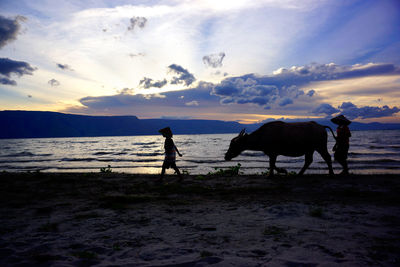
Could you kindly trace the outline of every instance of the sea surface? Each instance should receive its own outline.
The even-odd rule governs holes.
[[[163,148],[164,139],[160,134],[151,136],[95,137],[67,138],[9,139],[0,139],[0,171],[21,172],[31,171],[52,172],[100,172],[101,168],[110,166],[113,172],[159,174],[164,157]],[[190,174],[206,174],[220,168],[227,168],[241,163],[240,171],[246,174],[260,174],[267,171],[270,159],[261,152],[253,151],[245,151],[239,156],[228,162],[224,161],[224,155],[228,148],[230,141],[237,134],[209,134],[205,135],[174,135],[174,142],[184,157],[177,157],[177,166]],[[400,130],[390,130],[386,131],[353,131],[350,141],[349,162],[350,172],[356,174],[400,174]],[[304,164],[304,157],[289,158],[280,155],[277,160],[277,166],[291,171],[298,172]],[[328,173],[327,165],[316,151],[313,162],[305,173]],[[332,148],[334,144],[333,137],[329,134],[328,149],[333,157]],[[333,166],[335,173],[339,173],[341,169],[338,163],[334,162]],[[166,174],[174,173],[170,168]]]

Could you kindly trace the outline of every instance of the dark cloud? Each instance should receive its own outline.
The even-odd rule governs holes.
[[[350,102],[343,102],[341,106],[339,106],[339,110],[340,109],[342,114],[343,114],[350,119],[360,118],[364,119],[369,118],[378,118],[382,117],[391,116],[394,114],[399,112],[400,110],[398,107],[395,107],[391,108],[386,105],[382,107],[370,106],[357,107],[357,106]]]
[[[90,97],[92,96],[85,97],[79,100],[86,110],[97,111],[101,110],[126,109],[136,109],[138,114],[147,110],[150,112],[167,108],[176,110],[177,109],[183,109],[206,108],[204,109],[214,108],[219,105],[219,97],[210,95],[212,84],[207,82],[199,82],[199,85],[195,88],[185,90],[165,92],[164,93],[148,95],[138,94],[133,95],[134,91],[132,89],[126,88],[120,91],[117,95],[108,96]]]
[[[331,116],[343,113],[351,119],[358,118],[370,118],[390,116],[400,111],[398,107],[358,107],[349,102],[345,102],[339,107],[335,107],[329,104],[329,99],[325,99],[326,103],[321,104],[324,99],[313,90],[308,89],[303,91],[313,81],[325,81],[355,77],[367,77],[373,75],[399,75],[398,68],[389,64],[372,64],[342,67],[331,64],[322,65],[313,64],[305,67],[295,67],[288,70],[281,69],[272,75],[262,76],[251,74],[235,77],[227,77],[217,84],[199,81],[197,87],[184,90],[167,92],[153,95],[133,95],[135,90],[126,88],[120,91],[118,95],[82,98],[80,102],[88,112],[99,112],[115,110],[121,114],[127,111],[143,116],[153,116],[158,117],[164,115],[167,110],[172,115],[204,113],[244,113],[254,114],[260,111],[260,107],[264,109],[270,109],[269,114],[305,115],[314,114]],[[167,68],[175,75],[176,83],[188,84],[193,83],[195,79],[193,75],[179,65],[173,64]],[[147,78],[141,84],[153,84],[153,80]],[[250,106],[241,104],[254,104]]]
[[[311,97],[315,94],[315,90],[311,90],[309,91],[308,91],[306,95],[310,97]]]
[[[334,108],[332,105],[325,103],[322,104],[317,107],[317,108],[312,111],[312,113],[317,114],[325,114],[330,116],[331,115],[339,112],[341,110]]]
[[[134,27],[144,28],[147,22],[147,19],[144,17],[132,17],[130,20],[130,26],[128,26],[128,30],[131,31],[132,31],[136,28]]]
[[[218,53],[220,54],[212,54],[204,56],[203,57],[203,63],[208,67],[217,68],[222,66],[222,62],[225,56],[225,53],[223,52]]]
[[[19,23],[19,21],[23,21],[27,19],[26,18],[22,16],[18,16],[12,19],[10,19],[0,15],[0,48],[4,47],[5,45],[14,40],[16,40],[19,31],[21,27]]]
[[[398,107],[391,108],[385,105],[384,107],[368,106],[358,107],[354,104],[350,102],[343,102],[337,109],[330,105],[325,103],[320,105],[318,108],[313,111],[313,113],[318,114],[325,114],[329,116],[340,113],[351,119],[362,118],[360,119],[374,118],[378,118],[382,117],[391,116],[400,111]]]
[[[299,88],[312,82],[364,77],[382,75],[400,75],[400,68],[392,64],[373,64],[346,66],[341,66],[334,64],[314,64],[286,69],[282,68],[276,71],[271,75],[260,76],[253,74],[249,74],[237,77],[230,77],[223,80],[215,86],[212,93],[221,97],[221,104],[237,103],[240,104],[251,103],[266,107],[277,102],[281,106],[294,103],[296,99],[304,95],[304,91]],[[311,97],[315,94],[315,90],[309,90],[306,95]]]
[[[161,81],[154,81],[150,78],[147,78],[145,77],[140,81],[139,86],[146,89],[154,87],[157,88],[161,88],[167,84],[167,80],[165,79]]]
[[[251,103],[256,104],[260,106],[266,106],[274,102],[279,96],[279,90],[276,86],[272,85],[266,85],[260,84],[257,80],[252,77],[242,77],[238,78],[229,78],[225,79],[219,84],[214,87],[212,91],[212,94],[219,96],[222,104],[229,104],[233,103],[244,104]]]
[[[37,69],[31,66],[26,62],[12,60],[8,58],[0,58],[0,75],[1,83],[4,84],[12,85],[16,85],[16,81],[9,79],[11,75],[15,75],[19,77],[23,75],[32,75],[32,72],[36,70]]]
[[[286,97],[284,98],[279,102],[279,106],[285,106],[291,104],[293,104],[293,100],[290,98]]]
[[[66,70],[73,71],[73,70],[69,65],[65,64],[57,63],[57,65],[56,63],[57,67],[63,70]]]
[[[48,81],[48,85],[49,84],[53,87],[61,85],[60,84],[60,82],[55,79],[52,79]]]
[[[0,76],[0,84],[9,85],[13,85],[13,86],[17,85],[16,81],[10,79],[5,77],[3,77],[1,78]]]
[[[123,89],[116,91],[119,93],[117,94],[126,95],[133,95],[134,93],[134,89],[128,88],[123,88]]]
[[[169,70],[179,76],[172,77],[171,84],[182,84],[182,83],[188,86],[190,85],[196,80],[193,74],[189,73],[188,70],[187,70],[180,66],[176,64],[170,64],[172,65],[168,66]]]

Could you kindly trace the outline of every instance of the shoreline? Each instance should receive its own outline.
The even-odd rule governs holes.
[[[2,228],[0,238],[0,264],[4,266],[20,264],[54,266],[98,265],[141,266],[229,266],[340,266],[363,266],[370,265],[397,266],[400,260],[400,175],[355,175],[330,177],[326,175],[277,176],[272,179],[257,175],[222,176],[187,175],[182,183],[177,183],[177,175],[166,175],[164,184],[155,183],[160,175],[112,173],[12,173],[2,172],[0,176],[0,207]]]

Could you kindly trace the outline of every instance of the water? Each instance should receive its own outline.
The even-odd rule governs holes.
[[[163,160],[163,148],[164,138],[159,135],[154,136],[97,137],[69,138],[13,139],[6,139],[0,140],[0,171],[10,171],[14,172],[27,171],[60,172],[99,172],[100,168],[110,166],[114,172],[137,173],[146,173],[153,174],[160,173]],[[177,157],[177,165],[181,170],[185,170],[192,174],[204,174],[215,171],[215,168],[225,168],[241,163],[241,171],[246,174],[258,174],[266,171],[269,165],[267,156],[260,152],[252,151],[246,151],[236,158],[229,162],[224,161],[224,155],[229,146],[230,140],[237,134],[215,134],[213,135],[174,135],[174,142],[182,154],[182,158]],[[400,130],[392,131],[353,131],[349,155],[349,166],[352,173],[359,174],[368,174],[389,173],[400,174]],[[277,166],[285,168],[289,171],[298,172],[304,163],[304,157],[291,158],[279,156],[277,162]],[[328,173],[327,165],[316,151],[314,155],[314,161],[305,173]],[[330,152],[334,144],[333,138],[329,135],[328,148]],[[335,162],[333,166],[336,173],[341,171],[340,166]],[[173,171],[167,170],[167,174]]]

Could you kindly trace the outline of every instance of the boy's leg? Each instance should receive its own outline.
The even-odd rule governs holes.
[[[161,174],[159,180],[158,178],[157,182],[162,182],[164,177],[166,168],[165,163],[163,163],[162,168]]]
[[[179,181],[182,181],[183,179],[182,175],[179,170],[175,163],[174,163],[172,167],[173,167],[173,168],[177,174],[179,178]]]

